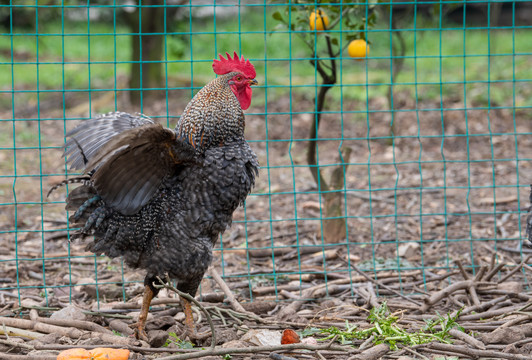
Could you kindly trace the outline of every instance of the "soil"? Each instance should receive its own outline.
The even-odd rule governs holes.
[[[345,188],[340,190],[346,203],[347,240],[334,244],[325,243],[319,229],[323,214],[322,200],[305,161],[309,123],[314,120],[312,99],[296,94],[248,109],[246,135],[263,165],[254,192],[235,213],[233,226],[224,233],[213,264],[244,308],[259,317],[228,312],[231,307],[212,278],[204,278],[198,297],[214,316],[218,344],[232,348],[251,344],[242,340],[245,333],[267,330],[345,328],[347,322],[368,328],[368,310],[386,301],[391,313],[399,317],[401,328],[417,332],[429,318],[478,305],[470,314],[509,309],[501,314],[468,320],[467,315],[458,317],[458,323],[484,344],[479,348],[455,339],[452,349],[424,346],[395,349],[376,356],[405,356],[414,358],[443,354],[462,357],[487,356],[473,351],[495,351],[529,357],[531,344],[517,334],[530,332],[529,292],[530,270],[520,246],[524,237],[532,169],[528,153],[532,145],[530,110],[488,109],[482,104],[465,104],[460,100],[446,99],[443,104],[427,101],[419,103],[405,93],[396,94],[396,112],[389,112],[386,99],[378,98],[366,102],[344,101],[342,113],[334,103],[326,109],[319,132],[319,161],[326,180],[337,166],[345,167]],[[5,319],[28,319],[32,308],[34,321],[30,331],[49,334],[32,341],[29,337],[0,336],[0,352],[53,358],[65,347],[110,345],[106,339],[77,337],[39,330],[35,325],[71,303],[91,314],[84,320],[109,328],[112,319],[132,323],[142,295],[144,272],[128,269],[117,259],[96,257],[84,250],[84,243],[69,242],[64,190],[47,197],[48,188],[64,178],[65,164],[60,152],[65,133],[81,119],[114,108],[114,94],[93,95],[91,109],[84,94],[44,94],[38,107],[30,101],[14,101],[14,109],[0,113],[1,119],[18,119],[0,122],[4,143],[0,149],[0,190],[3,199],[0,208],[0,313]],[[175,294],[165,289],[157,296],[161,303],[152,307],[151,347],[161,348],[170,333],[182,334],[181,310]],[[180,114],[190,93],[170,93],[171,101],[153,101],[142,111],[165,124],[175,125],[176,118],[166,114]],[[301,358],[353,359],[371,355],[330,349],[304,353],[300,350],[286,356]],[[164,356],[148,350],[149,344],[128,342],[133,358]],[[452,291],[431,305],[430,300],[447,286],[469,280],[471,286]],[[350,164],[342,164],[338,156],[341,148],[352,148]],[[266,358],[271,351],[231,356],[238,358]],[[198,332],[210,330],[204,316],[198,316]],[[116,101],[120,110],[131,108],[123,94]],[[196,344],[207,347],[212,339],[207,336]],[[360,349],[363,340],[354,340],[352,349]],[[170,349],[180,347],[178,340],[170,342]],[[322,338],[326,335],[314,334],[307,337]],[[498,330],[497,340],[489,334]],[[466,355],[462,348],[474,349]],[[485,279],[492,269],[493,277]]]

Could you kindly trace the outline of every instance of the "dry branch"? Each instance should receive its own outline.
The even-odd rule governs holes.
[[[469,348],[464,346],[438,343],[431,343],[428,347],[432,349],[465,355],[472,358],[483,357],[495,359],[523,360],[530,360],[530,357],[525,355],[505,353],[501,351],[482,350]]]
[[[0,319],[0,323],[4,326],[0,326],[0,333],[1,335],[12,336],[17,336],[30,339],[36,339],[42,336],[43,336],[43,334],[36,332],[31,331],[17,328],[16,327],[6,326]]]
[[[9,354],[0,354],[0,359],[3,360],[57,360],[57,355],[49,356],[21,355]]]
[[[361,353],[349,358],[348,360],[375,360],[380,359],[391,350],[387,344],[380,344],[375,346],[361,352]]]
[[[235,311],[243,313],[248,313],[236,299],[233,293],[219,274],[214,267],[210,267],[209,272],[212,277],[215,281],[220,287],[221,289],[225,294],[228,300]]]
[[[502,261],[501,263],[491,269],[486,275],[484,279],[486,281],[490,281],[492,277],[500,271],[505,265]]]
[[[506,275],[497,282],[499,283],[503,283],[517,272],[521,270],[521,268],[527,264],[532,256],[532,255],[528,255],[527,258]]]
[[[205,315],[209,324],[211,331],[211,346],[210,350],[213,350],[216,344],[216,335],[214,325],[211,317],[209,313],[195,298],[190,295],[179,290],[171,285],[171,281],[167,274],[166,279],[166,284],[161,278],[157,277],[159,281],[162,285],[158,285],[155,287],[163,287],[168,289],[176,293],[181,297],[195,304]]]
[[[34,350],[34,347],[31,345],[26,344],[23,342],[17,342],[9,340],[6,340],[0,339],[0,344],[6,345],[8,346],[22,348],[28,350]]]
[[[523,305],[515,305],[513,306],[505,307],[478,313],[467,315],[461,316],[460,319],[464,321],[470,321],[484,319],[488,319],[497,316],[503,315],[507,315],[515,311],[519,310],[522,306]]]
[[[490,308],[508,299],[508,296],[504,296],[498,297],[491,300],[487,302],[484,302],[479,305],[475,305],[463,308],[464,309],[460,312],[460,316],[464,316],[473,312],[485,311],[485,310]],[[456,317],[456,314],[457,316],[459,310],[457,310],[451,314],[451,317]]]
[[[111,334],[87,331],[83,331],[72,327],[64,327],[42,323],[38,321],[26,320],[27,319],[11,318],[5,317],[0,319],[0,323],[6,326],[11,326],[17,328],[36,331],[42,333],[53,333],[69,337],[73,339],[82,339],[95,338],[100,340],[104,343],[111,343],[125,345],[134,345],[132,346],[140,345],[139,341],[135,339],[122,337]]]
[[[34,308],[30,312],[30,317],[32,321],[58,326],[90,331],[103,333],[106,334],[113,334],[111,331],[95,323],[87,321],[75,320],[68,320],[39,317],[37,312]]]
[[[261,346],[233,348],[223,348],[217,347],[213,349],[205,350],[189,353],[158,358],[158,360],[181,360],[197,358],[201,358],[209,356],[213,356],[231,354],[242,354],[267,352],[292,350],[301,349],[314,351],[323,350],[331,350],[342,351],[346,353],[357,353],[359,351],[350,347],[347,347],[329,344],[319,345],[312,345],[301,343],[294,344],[269,346]]]
[[[103,347],[101,344],[95,345],[90,345],[84,344],[83,348],[88,350],[102,347],[111,348],[118,348],[127,349],[134,352],[145,353],[175,353],[179,352],[181,353],[192,352],[195,350],[189,349],[184,349],[164,347],[160,348],[153,348],[133,346],[129,346],[110,344],[105,344]],[[74,346],[70,345],[50,344],[43,344],[41,345],[35,345],[35,350],[56,350],[60,351],[70,349]]]
[[[422,304],[406,296],[395,290],[390,287],[383,284],[381,282],[370,277],[357,268],[353,263],[350,263],[351,267],[358,273],[366,279],[371,282],[383,288],[393,292],[393,293],[402,298],[419,306],[422,306]]]
[[[462,331],[460,331],[456,329],[451,329],[450,331],[449,329],[449,334],[455,338],[461,340],[470,345],[478,349],[485,350],[486,346],[480,341]]]
[[[475,282],[473,278],[473,280],[467,280],[461,281],[454,283],[439,291],[425,298],[423,306],[421,308],[421,312],[423,313],[427,312],[430,308],[432,306],[441,300],[448,297],[456,291],[469,289],[473,287],[484,285],[491,285],[495,286],[497,285],[487,282]]]

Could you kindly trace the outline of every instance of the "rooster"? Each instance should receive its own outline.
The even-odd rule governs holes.
[[[232,59],[228,53],[213,62],[213,70],[219,76],[202,88],[187,105],[174,130],[164,128],[144,115],[115,112],[84,121],[67,134],[64,156],[75,170],[83,169],[84,175],[66,180],[50,189],[50,193],[60,186],[69,183],[82,184],[69,193],[66,202],[66,209],[73,212],[68,221],[79,229],[72,238],[94,237],[87,245],[87,250],[113,258],[120,257],[132,268],[141,268],[147,271],[141,311],[135,327],[136,338],[146,339],[145,326],[151,300],[157,293],[158,277],[163,278],[167,275],[177,282],[177,289],[194,297],[205,273],[212,260],[212,250],[219,236],[231,224],[233,212],[243,203],[253,187],[259,166],[257,157],[244,138],[245,117],[243,111],[249,108],[252,96],[252,85],[257,85],[255,67],[235,52]],[[192,338],[195,333],[190,301],[182,297],[187,334]]]

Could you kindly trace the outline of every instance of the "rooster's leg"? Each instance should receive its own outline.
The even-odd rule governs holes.
[[[185,315],[185,319],[184,321],[186,329],[186,333],[190,339],[195,339],[195,329],[193,315],[190,301],[182,297],[181,298],[182,305],[183,307],[183,311]]]
[[[135,325],[136,326],[135,331],[135,338],[140,339],[147,341],[147,335],[144,329],[146,322],[151,301],[155,295],[154,291],[152,289],[148,284],[145,287],[141,309],[138,321]]]

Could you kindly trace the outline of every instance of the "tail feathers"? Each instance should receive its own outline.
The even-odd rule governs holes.
[[[48,193],[47,192],[47,197],[49,197],[51,193],[58,189],[59,188],[64,186],[68,184],[75,184],[80,183],[84,185],[89,185],[90,183],[90,176],[80,176],[74,178],[66,179],[55,185],[51,187]]]

